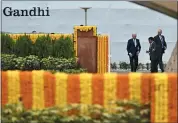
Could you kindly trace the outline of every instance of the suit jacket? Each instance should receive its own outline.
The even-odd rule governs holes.
[[[156,43],[154,42],[153,41],[150,45],[149,49],[150,59],[151,60],[157,60],[158,58],[157,54],[156,53]]]
[[[136,55],[137,51],[141,52],[139,51],[141,51],[141,47],[139,39],[136,39],[136,47],[133,40],[134,39],[129,39],[127,45],[127,49],[128,55],[130,52],[133,56]]]
[[[167,44],[165,40],[165,37],[162,35],[161,34],[163,41],[164,42],[161,41],[159,35],[157,35],[154,37],[154,41],[155,41],[158,53],[161,54],[165,53],[165,48],[162,47],[166,47],[167,49]]]

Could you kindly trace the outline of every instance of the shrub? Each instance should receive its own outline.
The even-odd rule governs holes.
[[[2,54],[1,63],[2,64],[1,67],[2,70],[36,70],[41,70],[39,69],[47,70],[55,72],[55,71],[58,72],[75,73],[86,72],[86,70],[84,69],[82,69],[77,66],[76,59],[74,58],[67,59],[65,58],[55,58],[51,57],[45,58],[40,59],[39,57],[34,55],[30,55],[25,57],[17,57],[16,55]]]
[[[24,61],[25,65],[25,70],[40,70],[40,58],[39,60],[38,56],[32,55],[28,56],[26,56],[25,59],[25,63]],[[22,69],[21,68],[21,70],[22,70]]]
[[[58,64],[58,59],[57,58],[49,57],[47,58],[45,58],[41,59],[41,68],[43,68],[45,70],[56,70],[57,68],[56,67]]]
[[[12,59],[14,66],[15,64],[14,69],[17,70],[25,70],[25,58],[21,57],[17,57],[19,58],[13,58],[13,61]]]
[[[7,54],[9,54],[13,53],[14,49],[14,41],[13,40],[8,34],[2,33],[1,36],[1,52]]]
[[[50,39],[49,35],[45,36],[41,36],[37,38],[35,44],[34,42],[33,53],[32,54],[36,55],[40,58],[44,58],[52,55],[53,49],[52,50],[53,47],[51,37]]]
[[[62,108],[56,107],[47,108],[42,110],[27,110],[23,107],[22,103],[5,105],[2,109],[2,123],[31,123],[149,123],[150,121],[150,109],[149,104],[147,105],[140,104],[133,101],[120,101],[116,102],[117,106],[114,108],[115,112],[112,113],[107,110],[101,106],[99,105],[92,105],[76,104],[72,104]],[[80,113],[80,109],[83,108],[81,107],[88,108],[87,112]],[[75,109],[75,112],[69,114],[69,112],[74,111]]]
[[[73,42],[70,37],[61,37],[58,39],[56,39],[52,40],[49,35],[46,35],[40,36],[36,39],[35,43],[32,42],[28,34],[27,36],[26,34],[21,36],[15,41],[7,34],[3,34],[1,35],[2,49],[2,53],[9,54],[14,54],[18,56],[23,57],[30,55],[35,55],[39,57],[40,58],[45,58],[50,56],[58,58],[73,58],[74,56],[74,51]]]
[[[16,58],[16,55],[15,55],[1,54],[1,69],[4,70],[14,70],[15,68],[16,63],[14,63],[14,58]]]
[[[33,45],[31,40],[29,36],[25,35],[21,36],[17,39],[15,44],[14,47],[14,51],[15,55],[23,57],[26,56],[30,55],[32,52],[32,47]]]
[[[60,39],[55,40],[53,48],[54,48],[53,56],[58,58],[62,57],[63,58],[70,58],[74,57],[74,52],[73,43],[69,37],[66,38],[62,37],[58,38]]]
[[[86,73],[88,71],[85,69],[80,68],[78,69],[67,69],[63,70],[63,72],[68,73],[76,74],[81,73]]]
[[[41,67],[46,70],[55,70],[62,71],[66,69],[75,69],[76,67],[77,66],[74,58],[67,59],[65,58],[57,58],[49,57],[47,58],[43,58],[41,61]]]

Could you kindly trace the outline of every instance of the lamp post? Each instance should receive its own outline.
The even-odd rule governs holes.
[[[81,10],[82,8],[85,12],[85,26],[87,26],[87,10],[91,8],[92,7],[81,7]]]

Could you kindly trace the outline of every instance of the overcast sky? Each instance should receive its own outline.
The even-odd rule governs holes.
[[[51,12],[50,17],[7,17],[3,16],[3,31],[8,32],[30,32],[34,30],[38,32],[48,32],[69,33],[73,33],[73,25],[79,25],[84,23],[84,14],[80,7],[92,7],[93,9],[89,10],[88,15],[88,24],[92,25],[96,25],[98,33],[103,34],[109,34],[111,44],[112,62],[125,61],[129,61],[126,50],[125,51],[127,41],[131,36],[133,32],[138,34],[138,38],[140,39],[142,47],[142,52],[140,53],[140,57],[139,61],[145,62],[149,62],[149,56],[144,54],[147,49],[149,45],[147,42],[148,37],[156,35],[158,27],[159,28],[163,29],[163,33],[166,37],[168,48],[164,56],[163,61],[168,61],[177,39],[177,20],[162,14],[149,9],[130,2],[124,1],[18,1],[12,0],[14,1],[3,1],[2,9],[5,7],[12,7],[12,9],[32,9],[32,7],[40,7],[45,9],[47,6]]]
[[[81,7],[85,7],[100,8],[109,8],[126,9],[144,9],[144,7],[138,5],[125,1],[3,1],[3,8],[8,6],[11,7],[21,9],[29,9],[33,7],[49,7],[51,9],[77,9]]]

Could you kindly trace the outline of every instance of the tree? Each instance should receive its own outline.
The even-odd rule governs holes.
[[[139,63],[138,67],[139,71],[141,68],[143,71],[144,67],[144,64],[143,63]]]
[[[117,65],[115,61],[114,63],[111,63],[111,69],[117,70],[115,69],[117,69]]]
[[[149,70],[150,66],[150,64],[148,63],[146,63],[146,69]]]
[[[120,69],[122,69],[127,70],[128,66],[129,65],[125,62],[121,62],[119,63],[120,65]]]

